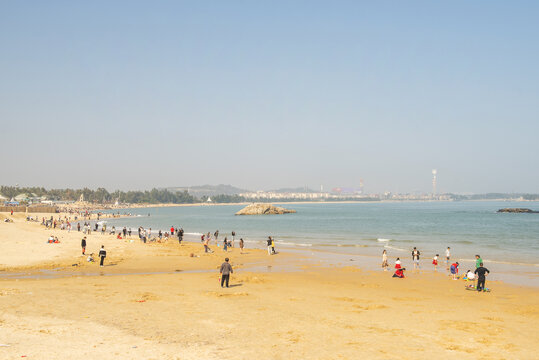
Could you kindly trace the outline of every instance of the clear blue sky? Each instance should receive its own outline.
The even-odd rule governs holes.
[[[438,187],[441,192],[539,192],[539,164],[537,146],[539,135],[539,3],[534,1],[324,1],[122,1],[0,1],[0,117],[2,148],[0,184],[42,185],[48,187],[105,187],[110,190],[225,183],[253,190],[307,185],[311,187],[357,186],[363,177],[366,191],[430,191],[431,169],[438,168]]]

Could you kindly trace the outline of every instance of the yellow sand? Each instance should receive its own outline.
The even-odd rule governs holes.
[[[214,254],[204,254],[200,244],[191,244],[180,247],[175,239],[165,244],[141,244],[138,240],[133,243],[98,234],[88,236],[88,251],[96,252],[103,243],[109,252],[105,267],[87,263],[80,255],[80,232],[53,231],[61,240],[61,244],[45,244],[50,233],[39,225],[25,222],[22,216],[13,223],[0,223],[0,257],[2,285],[0,291],[0,358],[57,359],[101,358],[110,359],[456,359],[535,359],[539,350],[539,290],[491,282],[492,293],[478,293],[465,290],[463,281],[452,281],[442,274],[411,274],[405,279],[392,279],[389,273],[363,271],[355,267],[331,268],[307,265],[302,272],[248,272],[249,267],[293,263],[298,260],[291,255],[268,256],[264,251],[248,249],[248,254],[241,255],[236,247],[228,255],[236,270],[229,289],[220,289],[217,270],[225,253],[216,247]],[[21,272],[35,275],[41,269],[57,269],[59,273],[93,273],[97,276],[73,276],[48,279],[8,279],[7,273]],[[199,274],[188,270],[211,270]]]

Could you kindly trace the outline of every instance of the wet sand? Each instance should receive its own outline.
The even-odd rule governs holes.
[[[240,254],[237,248],[226,254],[214,245],[214,254],[205,254],[201,245],[192,243],[180,247],[174,237],[168,243],[144,244],[96,234],[89,235],[87,252],[96,252],[103,243],[109,254],[103,269],[96,263],[87,263],[80,253],[81,232],[51,231],[62,240],[60,244],[46,244],[50,232],[36,223],[27,223],[20,214],[13,223],[0,222],[0,358],[48,359],[94,357],[122,359],[403,359],[457,358],[462,359],[532,359],[539,349],[539,289],[486,281],[491,293],[479,293],[465,290],[463,281],[452,281],[443,273],[408,273],[407,279],[393,279],[390,272],[368,271],[355,266],[334,266],[290,252],[269,257],[264,250],[246,249],[248,254]],[[229,257],[235,269],[229,289],[219,287],[217,270],[225,255]]]

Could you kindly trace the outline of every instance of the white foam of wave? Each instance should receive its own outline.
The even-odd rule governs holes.
[[[277,241],[276,243],[281,245],[296,246],[311,247],[312,245],[313,244],[303,243],[299,243],[287,242]]]
[[[384,245],[384,248],[395,250],[403,252],[408,252],[408,250],[406,249],[399,248],[387,245]]]
[[[378,238],[377,241],[380,242],[388,242],[392,240],[390,239],[382,238]]]

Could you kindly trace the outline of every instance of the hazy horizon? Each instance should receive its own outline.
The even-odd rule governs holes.
[[[304,1],[288,2],[107,2],[0,2],[0,120],[3,149],[0,184],[57,188],[105,187],[109,190],[143,190],[158,187],[228,184],[247,190],[262,190],[307,186],[315,190],[358,186],[362,178],[366,193],[395,192],[431,192],[431,169],[438,169],[438,193],[539,193],[539,164],[534,146],[539,132],[539,22],[539,3],[526,1],[504,2],[331,2]]]

